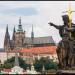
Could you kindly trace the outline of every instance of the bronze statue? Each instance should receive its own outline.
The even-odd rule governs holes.
[[[68,15],[64,15],[62,16],[64,24],[64,25],[61,26],[61,25],[58,26],[50,22],[50,23],[47,24],[51,24],[49,25],[53,26],[60,31],[59,32],[59,33],[62,38],[63,38],[66,33],[65,31],[65,27],[68,27],[69,19]]]
[[[58,60],[59,58],[59,63],[60,67],[66,66],[64,65],[66,64],[64,60],[66,59],[66,57],[67,51],[65,50],[66,48],[64,50],[64,46],[65,46],[63,43],[64,42],[65,42],[64,40],[66,35],[67,38],[68,34],[67,32],[66,34],[66,29],[64,29],[68,27],[68,24],[69,20],[67,15],[63,15],[65,16],[62,16],[64,23],[64,25],[60,26],[58,26],[52,23],[47,23],[50,24],[52,26],[53,26],[60,31],[59,32],[59,33],[62,39],[59,43],[57,50]],[[67,41],[66,41],[65,45],[67,43]],[[68,45],[69,44],[67,44],[67,45]],[[68,46],[66,46],[66,47],[67,47]],[[62,64],[62,62],[63,62],[63,63]],[[62,42],[62,41],[63,41],[63,42]]]
[[[70,43],[69,46],[70,48],[69,57],[70,61],[69,59],[69,65],[70,67],[74,66],[75,68],[75,24],[72,23],[72,24],[71,28],[66,29],[70,32],[71,32],[71,38],[69,39]]]
[[[75,41],[74,43],[75,38],[75,34],[74,36],[75,32],[75,28],[73,23],[70,24],[72,24],[72,28],[69,28],[69,21],[70,23],[69,16],[67,15],[63,15],[62,17],[64,24],[65,25],[59,26],[58,26],[50,22],[50,23],[47,24],[51,24],[49,25],[53,26],[60,31],[59,32],[59,33],[62,39],[59,43],[56,51],[57,51],[58,58],[59,62],[59,67],[61,68],[72,67],[70,66],[74,65],[74,61],[72,60],[75,60],[75,58],[73,54],[74,48],[73,49],[74,45]],[[71,38],[69,34],[70,34],[71,31],[72,36]],[[73,36],[74,39],[72,39]]]

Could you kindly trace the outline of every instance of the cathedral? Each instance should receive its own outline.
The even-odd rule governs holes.
[[[33,25],[32,28],[31,37],[26,37],[25,33],[27,33],[23,30],[21,22],[21,18],[20,17],[19,22],[18,28],[16,31],[14,26],[13,32],[12,39],[10,39],[10,35],[8,30],[8,26],[7,24],[6,31],[4,41],[4,51],[7,51],[5,52],[9,51],[8,52],[16,49],[26,48],[33,47],[41,47],[45,46],[54,45],[55,47],[55,43],[52,37],[53,36],[39,37],[34,37]],[[39,33],[39,35],[40,35],[40,34]]]

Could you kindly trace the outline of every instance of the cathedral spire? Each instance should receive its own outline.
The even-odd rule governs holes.
[[[19,19],[19,25],[21,25],[21,16]]]
[[[13,30],[14,34],[16,32],[15,29],[15,25]]]
[[[8,34],[8,23],[6,29],[6,34]]]
[[[14,25],[13,34],[12,38],[15,42],[15,34],[16,30],[15,32],[15,27]]]
[[[33,30],[33,26],[32,24],[32,28],[31,37],[31,43],[33,47],[34,39],[34,34]]]
[[[33,26],[32,24],[32,27],[31,38],[34,38]]]
[[[9,49],[10,45],[10,36],[8,30],[8,24],[7,24],[5,36],[4,41],[4,49],[7,50]]]
[[[21,17],[20,16],[19,21],[18,30],[19,32],[23,32],[21,21]]]
[[[8,24],[7,24],[5,36],[6,38],[10,38],[10,36],[8,30]]]

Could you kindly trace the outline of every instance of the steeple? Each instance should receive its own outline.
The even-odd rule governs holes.
[[[5,39],[10,39],[10,36],[8,30],[8,24],[7,24],[5,36]]]
[[[8,32],[8,25],[7,23],[6,32],[7,34]]]
[[[8,25],[7,23],[6,32],[5,36],[7,36],[7,38],[10,38],[8,30]]]
[[[8,30],[8,24],[7,24],[5,36],[4,43],[4,49],[7,50],[9,49],[10,45],[10,36]]]
[[[12,39],[15,40],[15,34],[16,30],[15,32],[15,27],[14,25],[13,34]]]
[[[23,32],[21,21],[21,16],[19,20],[18,30],[19,32]]]
[[[31,36],[32,40],[34,37],[33,26],[32,24],[32,29]]]
[[[34,34],[33,30],[33,26],[32,24],[32,28],[31,37],[31,43],[33,47],[34,39]]]
[[[14,34],[16,32],[15,29],[15,25],[13,30]]]
[[[19,25],[21,25],[21,16],[19,20]]]

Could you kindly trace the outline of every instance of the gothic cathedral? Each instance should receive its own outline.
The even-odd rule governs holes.
[[[6,31],[4,41],[4,50],[10,52],[8,51],[14,50],[18,48],[18,49],[31,47],[33,46],[34,47],[38,46],[36,47],[40,46],[53,45],[55,45],[54,41],[52,37],[53,36],[41,37],[36,37],[34,38],[33,26],[32,24],[32,28],[31,37],[27,37],[25,36],[25,32],[22,27],[21,21],[21,17],[19,20],[19,23],[17,31],[16,31],[14,26],[12,38],[11,40],[10,37],[8,30],[8,26],[7,24]]]

